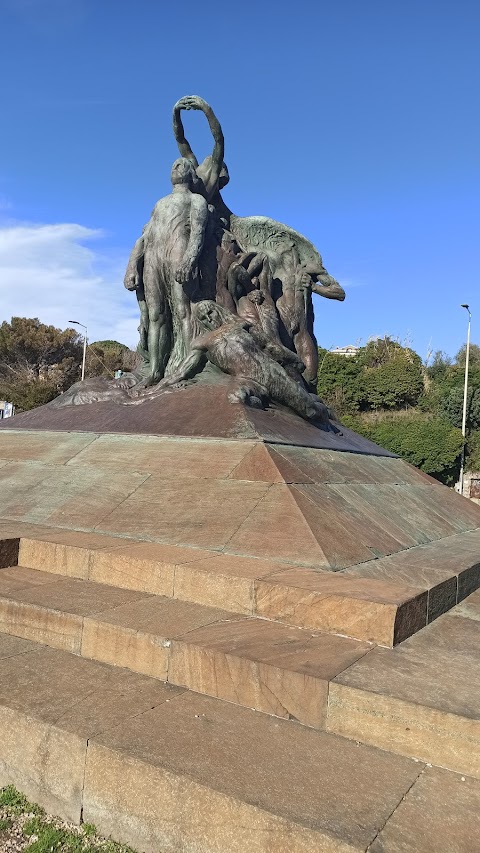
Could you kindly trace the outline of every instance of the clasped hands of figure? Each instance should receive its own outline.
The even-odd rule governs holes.
[[[182,98],[176,103],[174,107],[174,111],[187,110],[199,110],[205,112],[210,109],[210,108],[206,101],[198,96],[187,96]]]

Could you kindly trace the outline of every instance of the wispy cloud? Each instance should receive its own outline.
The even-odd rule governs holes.
[[[68,326],[71,318],[87,325],[90,340],[115,339],[134,347],[137,341],[138,312],[135,296],[123,288],[123,276],[127,257],[121,253],[113,257],[102,250],[103,231],[74,223],[43,224],[8,222],[0,225],[0,320],[10,320],[11,316],[37,317],[43,322],[63,328]]]
[[[365,282],[355,278],[345,277],[340,275],[339,280],[342,286],[345,290],[349,290],[353,288],[361,287],[365,286]]]

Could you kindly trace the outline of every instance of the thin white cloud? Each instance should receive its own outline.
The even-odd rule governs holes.
[[[127,257],[118,255],[113,257],[102,251],[103,232],[74,223],[54,224],[39,224],[8,222],[0,225],[0,320],[10,320],[11,316],[38,317],[42,322],[66,329],[72,319],[87,325],[89,340],[116,339],[134,348],[137,342],[138,311],[134,294],[128,293],[123,286],[123,277]]]
[[[346,278],[339,276],[339,280],[342,286],[345,290],[349,290],[353,288],[362,287],[364,286],[364,282],[357,279]]]

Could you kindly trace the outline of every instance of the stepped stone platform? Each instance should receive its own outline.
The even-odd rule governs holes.
[[[397,648],[385,648],[333,634],[325,634],[177,599],[71,577],[102,554],[114,554],[113,543],[79,542],[79,534],[52,531],[35,540],[16,540],[20,562],[36,562],[36,569],[17,565],[0,569],[0,784],[12,783],[53,812],[71,820],[94,822],[102,832],[145,851],[275,851],[299,853],[318,851],[471,851],[476,849],[480,795],[480,686],[480,592],[475,593]]]
[[[480,508],[373,445],[336,449],[252,438],[170,437],[13,429],[0,432],[0,731],[0,784],[13,783],[45,807],[69,819],[93,821],[102,832],[147,853],[182,850],[188,853],[312,853],[316,851],[446,851],[471,853],[478,841],[476,821],[480,803]]]

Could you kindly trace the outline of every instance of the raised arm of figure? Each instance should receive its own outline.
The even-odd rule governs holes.
[[[184,130],[183,123],[181,119],[181,109],[191,109],[192,107],[187,105],[188,98],[182,98],[174,105],[173,112],[173,130],[176,142],[181,156],[187,158],[194,164],[195,168],[198,166],[198,162],[185,135]]]
[[[224,160],[224,138],[221,126],[213,110],[207,102],[198,96],[186,96],[176,103],[174,110],[174,132],[180,152],[183,156],[195,161],[195,167],[198,165],[183,132],[183,126],[180,116],[180,110],[200,110],[205,114],[214,140],[214,146],[207,172],[201,175],[209,199],[218,189],[218,183]],[[180,146],[180,138],[183,150]],[[177,128],[179,134],[177,138]]]
[[[345,297],[345,291],[337,281],[327,274],[327,275],[321,277],[320,282],[312,282],[311,286],[312,292],[329,299],[334,299],[340,301],[344,301]]]

